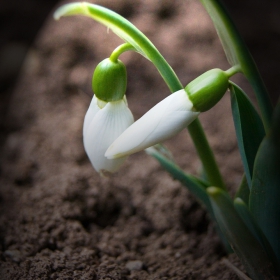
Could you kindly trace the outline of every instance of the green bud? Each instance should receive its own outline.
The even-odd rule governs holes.
[[[223,71],[219,69],[212,69],[201,75],[191,82],[185,87],[185,91],[186,91],[194,107],[197,111],[202,112],[206,111],[212,108],[223,96],[227,90],[229,85],[228,78],[227,74]]]
[[[120,100],[122,99],[126,91],[127,81],[127,77],[126,68],[124,64],[119,60],[113,61],[108,58],[99,63],[96,68],[93,74],[92,84],[92,88],[97,98],[104,101],[108,102]]]

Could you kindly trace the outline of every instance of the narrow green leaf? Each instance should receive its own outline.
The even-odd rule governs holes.
[[[225,247],[228,253],[232,253],[232,250],[228,243],[226,238],[222,233],[217,223],[209,198],[208,194],[206,190],[210,185],[206,182],[191,175],[186,174],[183,170],[174,163],[173,158],[170,158],[170,153],[168,153],[169,157],[168,159],[165,155],[166,153],[166,149],[164,150],[164,154],[162,154],[162,148],[158,151],[158,144],[156,146],[146,149],[146,153],[154,157],[161,165],[166,171],[168,171],[173,178],[181,182],[198,200],[206,209],[208,213],[214,222],[216,230],[221,239],[221,240]]]
[[[278,269],[277,259],[275,254],[271,246],[266,237],[256,222],[250,211],[248,207],[242,199],[238,197],[234,201],[234,206],[236,210],[242,219],[243,221],[251,232],[256,238],[262,246],[266,252],[274,266],[274,270],[276,271],[280,269],[280,268]],[[279,270],[278,273],[279,275]]]
[[[266,130],[267,132],[271,124],[272,110],[272,105],[266,89],[254,61],[238,31],[229,14],[223,5],[220,0],[200,0],[210,16],[213,22],[226,54],[227,58],[229,62],[232,66],[239,65],[242,71],[253,87],[257,97],[259,107],[260,107],[262,118]]]
[[[261,142],[264,138],[265,134],[262,122],[257,112],[252,104],[244,92],[236,85],[231,81],[229,87],[231,94],[231,100],[232,112],[238,144],[244,168],[249,187],[250,188],[251,184],[253,169],[255,158],[257,152]]]
[[[245,175],[243,175],[241,183],[235,195],[235,198],[239,197],[240,198],[247,204],[245,205],[249,205],[249,199],[250,191],[247,180]]]
[[[211,206],[206,189],[208,187],[206,183],[191,175],[188,175],[176,165],[173,161],[169,159],[159,152],[156,148],[152,147],[147,149],[146,148],[146,152],[153,157],[158,160],[162,167],[170,173],[173,178],[179,181],[190,190],[190,191],[202,204],[206,206],[207,210]]]
[[[252,279],[273,279],[273,266],[269,259],[268,255],[262,247],[258,240],[247,227],[235,209],[233,203],[228,194],[219,188],[211,187],[207,189],[212,205],[214,213],[221,230],[228,240],[232,248],[238,256],[243,264],[246,270]]]
[[[280,100],[276,107],[273,121],[271,131],[264,139],[261,144],[258,152],[256,156],[253,175],[252,186],[249,203],[250,210],[270,243],[278,259],[279,266],[280,268]]]

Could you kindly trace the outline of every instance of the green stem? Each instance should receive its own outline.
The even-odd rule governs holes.
[[[223,189],[226,189],[223,180],[216,162],[211,147],[210,147],[207,139],[201,124],[197,118],[196,120],[191,123],[188,127],[188,130],[193,140],[196,149],[200,159],[203,164],[203,166],[207,176],[207,180],[214,186],[217,186]]]
[[[232,19],[221,0],[200,0],[200,1],[210,16],[216,29],[228,59],[231,65],[240,65],[242,71],[254,89],[266,133],[269,133],[272,119],[273,107],[269,95],[262,79],[255,63],[244,41],[241,37]]]
[[[239,64],[237,65],[236,65],[225,71],[225,72],[228,77],[229,78],[234,75],[238,73],[242,73],[242,70]]]
[[[209,144],[199,119],[197,119],[188,126],[188,130],[192,139],[204,169],[210,184],[219,188],[226,189],[212,150]],[[153,54],[150,58],[153,63],[156,67],[162,76],[164,80],[172,92],[175,92],[183,88],[183,87],[174,71],[167,62],[155,48]]]
[[[175,92],[183,88],[182,84],[174,71],[168,63],[161,54],[147,37],[141,32],[132,25],[125,25],[126,32],[147,56],[155,66],[161,75],[171,91],[171,92]],[[197,119],[190,125],[188,129],[195,146],[198,154],[202,163],[208,179],[211,185],[225,189],[225,185],[224,184],[218,167],[211,148],[210,147],[203,129],[201,125],[199,120]]]
[[[192,124],[188,126],[188,129],[200,159],[202,163],[208,179],[211,185],[225,189],[225,185],[220,172],[213,153],[200,122],[197,118]],[[147,45],[147,41],[142,41],[141,38],[135,37],[133,38],[144,51],[146,50],[149,51],[149,58],[155,66],[172,92],[175,92],[183,88],[183,87],[177,76],[171,67],[164,58],[154,46],[153,44]]]
[[[114,50],[110,56],[110,60],[114,62],[117,62],[118,59],[121,54],[127,51],[134,50],[135,52],[135,48],[132,45],[128,43],[125,43],[119,46]]]
[[[149,39],[138,29],[130,22],[116,13],[103,7],[85,2],[80,3],[72,3],[64,5],[56,11],[54,15],[55,19],[59,19],[61,16],[65,16],[81,14],[92,18],[108,27],[121,38],[131,45],[140,53],[151,61],[155,66],[172,92],[175,92],[184,88],[183,87],[177,76],[171,67]],[[198,120],[195,120],[191,126],[191,137],[196,146],[199,155],[210,184],[217,187],[221,187],[225,186],[222,182],[220,173],[218,168],[212,151],[208,143],[203,130]]]

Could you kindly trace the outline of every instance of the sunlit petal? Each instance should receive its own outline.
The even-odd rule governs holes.
[[[100,108],[97,103],[97,99],[95,95],[94,95],[91,102],[89,107],[87,111],[84,119],[83,130],[83,137],[85,137],[86,132],[90,124],[90,123],[93,119],[96,114],[100,109]]]
[[[85,149],[88,155],[93,166],[98,172],[102,172],[106,171],[111,172],[115,172],[121,165],[124,162],[125,158],[113,159],[108,159],[104,157],[105,152],[112,142],[128,127],[133,123],[133,117],[131,113],[124,100],[113,102],[108,102],[105,107],[97,112],[85,131],[84,138],[84,143]]]
[[[109,158],[116,158],[128,155],[144,149],[166,140],[177,134],[184,128],[188,126],[200,113],[193,111],[193,105],[184,90],[180,90],[166,98],[155,106],[142,117],[127,129],[121,136],[116,139],[106,152],[105,156]]]

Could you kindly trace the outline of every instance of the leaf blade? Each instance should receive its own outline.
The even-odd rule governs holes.
[[[229,87],[231,94],[231,102],[232,112],[238,144],[247,180],[249,188],[251,187],[252,176],[254,163],[256,154],[258,150],[260,144],[265,135],[265,133],[262,122],[257,112],[252,104],[246,95],[241,88],[240,88],[231,81]]]
[[[273,266],[268,257],[265,251],[254,235],[250,231],[245,224],[236,211],[230,198],[225,192],[218,188],[214,187],[211,187],[207,189],[210,198],[214,213],[222,232],[240,259],[250,276],[254,279],[267,279],[264,277],[271,277],[269,279],[273,279]]]
[[[274,266],[274,270],[279,272],[276,255],[275,254],[271,246],[266,237],[259,226],[256,222],[248,207],[242,199],[238,197],[234,201],[234,206],[239,215],[242,219],[249,229],[254,235],[262,246],[266,252]]]
[[[243,174],[243,175],[240,186],[239,187],[235,195],[235,198],[239,197],[240,198],[247,204],[245,205],[249,205],[249,201],[250,191],[247,180],[245,174]]]
[[[172,159],[166,157],[166,150],[163,155],[161,152],[162,149],[158,150],[156,146],[146,149],[146,153],[154,157],[161,165],[166,171],[168,171],[173,178],[181,182],[195,197],[206,209],[208,213],[214,222],[216,230],[224,246],[228,253],[232,253],[232,250],[223,234],[222,233],[218,225],[215,217],[213,211],[212,206],[208,194],[206,190],[209,186],[208,183],[200,179],[186,173],[178,167]]]
[[[159,152],[153,147],[146,149],[146,153],[154,157],[161,165],[164,169],[170,173],[173,178],[179,181],[190,190],[193,195],[200,200],[200,202],[206,206],[207,208],[210,206],[210,202],[208,198],[207,191],[206,193],[207,184],[194,177],[195,176],[188,175],[181,170],[173,161],[169,159],[164,155],[163,155]]]
[[[269,241],[278,259],[279,266],[280,268],[280,240],[279,236],[280,232],[280,201],[279,203],[280,195],[280,100],[276,107],[272,127],[270,133],[266,136],[262,142],[256,157],[254,168],[251,193],[249,203],[250,210]]]

